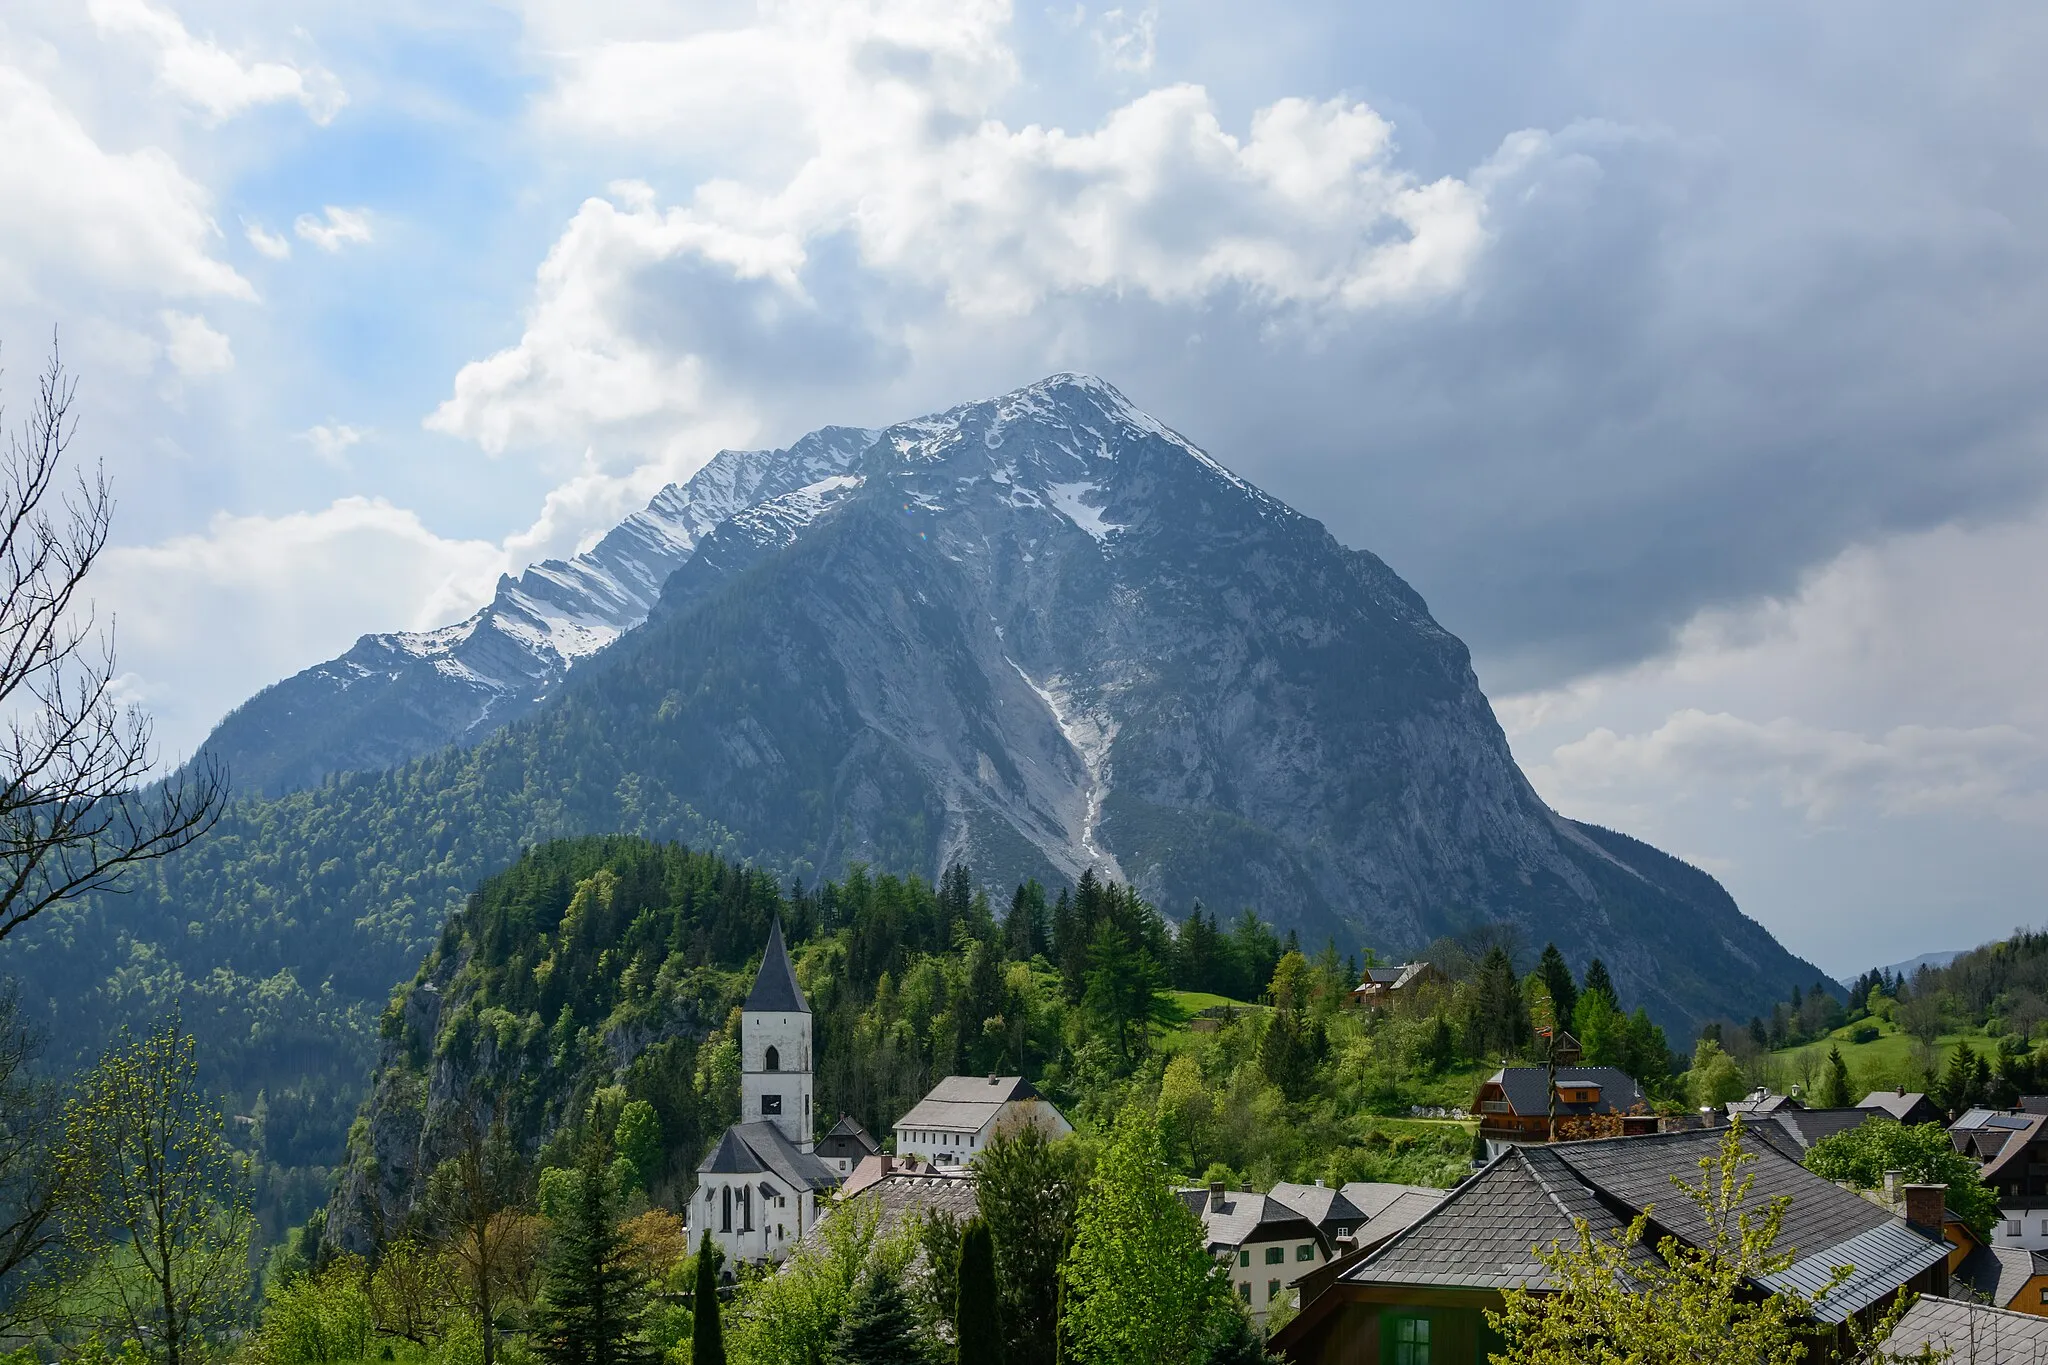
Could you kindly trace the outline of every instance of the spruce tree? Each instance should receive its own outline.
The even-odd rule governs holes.
[[[1567,1028],[1574,1015],[1578,990],[1569,966],[1553,941],[1547,943],[1539,959],[1537,972],[1548,992],[1555,1008],[1555,1017],[1558,1027]]]
[[[916,1320],[898,1279],[877,1267],[866,1274],[841,1323],[828,1358],[828,1365],[930,1365],[917,1337]]]
[[[713,1243],[708,1228],[702,1234],[698,1249],[693,1310],[691,1365],[726,1365],[718,1291],[720,1252]]]
[[[958,1365],[997,1365],[1001,1358],[1003,1339],[999,1325],[993,1242],[988,1222],[978,1217],[970,1221],[963,1230],[959,1258],[955,1312],[956,1358]]]
[[[1596,957],[1589,962],[1581,990],[1582,995],[1600,994],[1604,996],[1609,1006],[1618,1011],[1620,1007],[1619,998],[1607,969],[1601,959]]]
[[[531,1341],[540,1357],[550,1365],[655,1365],[661,1355],[645,1341],[641,1328],[648,1301],[645,1276],[628,1256],[626,1242],[618,1227],[605,1146],[594,1126],[583,1145],[574,1200],[554,1231],[553,1244],[544,1267],[543,1292]]]
[[[1851,1097],[1851,1081],[1846,1063],[1837,1047],[1831,1047],[1826,1070],[1819,1088],[1819,1103],[1821,1108],[1848,1108],[1854,1103]]]
[[[1257,1333],[1248,1319],[1241,1311],[1231,1315],[1227,1328],[1208,1355],[1206,1365],[1267,1365],[1272,1358],[1267,1355]]]

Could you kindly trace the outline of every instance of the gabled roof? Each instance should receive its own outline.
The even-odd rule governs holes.
[[[1311,1218],[1273,1196],[1241,1191],[1224,1191],[1220,1209],[1211,1207],[1211,1190],[1204,1186],[1179,1190],[1183,1203],[1203,1221],[1207,1245],[1212,1252],[1239,1247],[1249,1243],[1302,1239],[1313,1239],[1328,1250],[1328,1241]]]
[[[1433,965],[1425,961],[1404,964],[1396,966],[1366,968],[1358,986],[1354,988],[1354,994],[1379,990],[1393,991],[1405,988],[1424,975],[1434,970]]]
[[[818,1154],[829,1157],[864,1156],[880,1152],[880,1146],[859,1122],[848,1116],[843,1116],[817,1145]]]
[[[1924,1092],[1874,1091],[1866,1095],[1857,1107],[1880,1109],[1903,1123],[1916,1107],[1929,1103]]]
[[[1349,1182],[1342,1186],[1342,1192],[1349,1201],[1369,1218],[1378,1218],[1389,1208],[1414,1196],[1427,1197],[1432,1203],[1441,1201],[1447,1191],[1432,1187],[1380,1182]]]
[[[924,1128],[966,1133],[977,1132],[996,1116],[1003,1105],[1013,1100],[1039,1099],[1038,1091],[1021,1076],[949,1076],[938,1082],[925,1098],[895,1122],[894,1128]]]
[[[1798,1099],[1759,1088],[1743,1099],[1730,1101],[1724,1106],[1728,1115],[1742,1114],[1752,1118],[1785,1109],[1801,1109],[1805,1107]]]
[[[879,1209],[878,1239],[886,1239],[902,1227],[928,1213],[946,1214],[962,1224],[978,1215],[978,1199],[974,1181],[960,1177],[895,1171],[864,1186],[855,1194],[841,1201],[831,1214],[821,1218],[816,1226],[822,1226],[829,1216],[858,1204]]]
[[[1556,1162],[1552,1148],[1516,1146],[1448,1195],[1434,1210],[1342,1276],[1346,1282],[1429,1285],[1495,1289],[1547,1282],[1546,1273],[1530,1249],[1575,1238],[1573,1217],[1586,1218],[1596,1236],[1614,1232],[1623,1225]],[[1548,1168],[1550,1180],[1539,1178],[1538,1167]]]
[[[769,1173],[776,1176],[793,1189],[825,1190],[840,1184],[839,1177],[813,1155],[802,1151],[772,1122],[758,1121],[729,1127],[697,1170],[700,1175]]]
[[[1647,1105],[1647,1099],[1635,1080],[1617,1067],[1557,1067],[1555,1077],[1559,1089],[1577,1085],[1600,1086],[1601,1098],[1594,1102],[1569,1103],[1560,1099],[1556,1111],[1561,1115],[1576,1115],[1618,1113]],[[1527,1118],[1549,1113],[1549,1080],[1545,1067],[1505,1067],[1490,1076],[1487,1084],[1498,1085],[1516,1115]]]
[[[1888,1117],[1882,1110],[1851,1108],[1824,1109],[1780,1109],[1755,1119],[1752,1125],[1757,1134],[1779,1151],[1798,1161],[1805,1151],[1822,1140],[1872,1120]]]
[[[1981,1177],[1987,1184],[1996,1184],[2001,1177],[2007,1175],[2010,1168],[2022,1166],[2024,1155],[2042,1138],[2044,1126],[2048,1126],[2048,1115],[2024,1115],[2026,1126],[2013,1129],[2012,1135],[2003,1145],[1996,1155],[1990,1158],[1982,1168]]]
[[[795,977],[786,949],[780,920],[778,916],[774,922],[757,976],[743,1008],[750,1012],[783,1013],[809,1013],[808,1005]]]
[[[1596,1235],[1610,1233],[1646,1209],[1656,1229],[1649,1240],[1666,1233],[1698,1246],[1710,1235],[1704,1217],[1670,1178],[1700,1179],[1699,1161],[1713,1154],[1727,1130],[1690,1131],[1510,1149],[1419,1221],[1343,1276],[1344,1281],[1496,1288],[1545,1282],[1546,1274],[1529,1249],[1575,1238],[1573,1218],[1584,1218]],[[1757,1159],[1745,1168],[1752,1181],[1750,1200],[1758,1207],[1781,1195],[1791,1196],[1781,1222],[1779,1246],[1796,1260],[1769,1285],[1814,1288],[1827,1282],[1836,1266],[1855,1265],[1855,1273],[1831,1294],[1819,1312],[1823,1320],[1838,1321],[1946,1258],[1948,1243],[1912,1227],[1878,1206],[1815,1175],[1753,1134],[1743,1144]]]
[[[1270,1192],[1271,1196],[1302,1215],[1332,1237],[1338,1227],[1348,1231],[1365,1222],[1367,1218],[1365,1211],[1354,1204],[1341,1189],[1320,1184],[1283,1183],[1274,1184]]]
[[[1905,1357],[1924,1346],[1948,1349],[1957,1365],[1972,1361],[1979,1365],[2032,1365],[2048,1356],[2048,1318],[1955,1299],[1921,1296],[1908,1310],[1884,1345]]]
[[[2036,1275],[2048,1274],[2048,1253],[2031,1251],[2023,1248],[1978,1245],[1966,1256],[1955,1271],[1955,1278],[1997,1306],[2005,1306]]]

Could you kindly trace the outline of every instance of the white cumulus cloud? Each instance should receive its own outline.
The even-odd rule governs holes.
[[[244,225],[246,238],[255,249],[265,256],[277,260],[288,259],[291,253],[290,241],[280,234],[271,233],[260,224],[249,222]]]
[[[344,246],[367,244],[373,240],[373,232],[368,212],[360,208],[347,208],[329,205],[324,207],[322,215],[302,214],[294,220],[294,231],[300,238],[329,253],[339,252]]]
[[[365,433],[357,428],[341,423],[315,424],[300,434],[298,438],[310,445],[316,457],[331,464],[343,464],[348,450],[362,441]]]
[[[120,153],[106,152],[49,90],[18,69],[0,65],[0,300],[34,301],[60,297],[66,284],[170,298],[213,296],[254,299],[252,286],[211,252],[220,237],[206,189],[186,176],[169,154],[151,146]]]
[[[100,611],[115,615],[122,664],[133,685],[150,695],[166,750],[189,753],[223,714],[257,690],[314,662],[341,653],[365,632],[436,626],[461,617],[486,601],[506,561],[498,544],[437,536],[415,513],[379,499],[350,497],[314,511],[279,516],[217,514],[204,530],[149,545],[111,547],[102,557],[91,584]]]
[[[101,34],[136,38],[155,48],[158,78],[165,90],[205,111],[215,121],[225,120],[259,104],[296,101],[316,123],[326,124],[347,101],[347,95],[334,75],[318,65],[298,66],[279,61],[248,61],[231,54],[213,42],[192,36],[176,12],[141,0],[90,0],[89,14]]]
[[[188,377],[226,372],[234,367],[234,359],[229,338],[212,327],[204,317],[167,310],[160,316],[167,338],[165,352],[173,367]]]

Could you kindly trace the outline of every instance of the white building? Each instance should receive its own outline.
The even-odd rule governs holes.
[[[949,1077],[941,1080],[924,1099],[895,1123],[895,1155],[917,1157],[939,1166],[968,1165],[997,1137],[1032,1125],[1053,1139],[1075,1131],[1063,1115],[1021,1076]]]
[[[699,1185],[687,1217],[693,1236],[706,1229],[730,1261],[780,1261],[818,1218],[820,1197],[841,1180],[814,1152],[811,1119],[813,1089],[811,1016],[791,968],[779,921],[773,927],[757,977],[741,1014],[742,1122],[728,1128],[698,1168]]]

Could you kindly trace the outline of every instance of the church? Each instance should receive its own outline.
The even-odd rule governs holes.
[[[698,1168],[699,1186],[688,1217],[693,1242],[706,1229],[730,1262],[779,1262],[818,1219],[820,1198],[841,1184],[841,1177],[816,1154],[813,1133],[812,1021],[808,1005],[793,973],[779,920],[773,926],[756,979],[741,1012],[741,1121],[727,1129]]]

